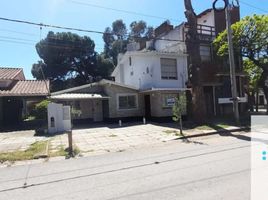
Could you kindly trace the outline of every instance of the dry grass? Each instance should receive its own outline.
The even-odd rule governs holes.
[[[49,141],[39,141],[30,145],[30,147],[24,151],[14,151],[12,152],[0,153],[0,162],[2,163],[6,161],[14,162],[17,161],[28,160],[35,159],[35,155],[41,154],[46,151],[47,143]]]

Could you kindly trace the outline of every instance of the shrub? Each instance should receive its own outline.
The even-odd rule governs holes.
[[[51,102],[48,100],[44,100],[40,102],[41,103],[36,104],[32,112],[32,116],[36,117],[34,118],[37,119],[45,119],[43,120],[47,119],[47,110],[48,104]]]

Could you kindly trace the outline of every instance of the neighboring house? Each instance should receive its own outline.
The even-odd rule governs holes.
[[[208,9],[197,15],[198,21],[198,36],[200,41],[201,71],[201,82],[204,90],[206,101],[206,105],[208,116],[228,115],[228,114],[232,113],[232,103],[230,100],[231,97],[230,70],[228,58],[222,59],[216,56],[213,47],[213,41],[217,36],[220,33],[226,29],[225,18],[225,11],[217,12],[212,9]],[[165,46],[162,44],[168,43],[167,49],[172,50],[180,45],[182,48],[187,36],[188,28],[188,23],[183,23],[173,29],[169,24],[162,24],[161,31],[156,31],[156,39],[154,40],[156,49]],[[245,93],[245,91],[248,86],[247,77],[242,68],[242,56],[235,56],[237,86],[237,93],[241,100],[239,104],[241,112],[245,111],[247,99]],[[240,8],[234,7],[231,12],[231,22],[234,23],[240,20]],[[187,84],[188,88],[190,89],[192,85]],[[190,67],[187,63],[189,73],[190,71]],[[166,39],[171,41],[165,41]]]
[[[22,68],[0,68],[0,125],[12,125],[16,124],[20,122],[23,116],[27,115],[27,105],[31,102],[37,102],[45,98],[49,93],[49,81],[44,81],[26,80]]]
[[[204,89],[206,100],[206,104],[208,116],[219,115],[227,115],[233,113],[232,102],[230,100],[231,96],[230,69],[228,58],[222,59],[216,56],[212,46],[213,41],[217,35],[226,29],[225,18],[225,11],[217,12],[212,9],[208,9],[198,15],[198,28],[199,38],[201,42],[200,49],[200,53],[202,61],[201,66],[202,72],[201,70],[202,84]],[[235,55],[236,75],[237,89],[237,93],[240,98],[239,107],[241,113],[245,111],[247,107],[246,104],[247,100],[246,96],[245,91],[248,86],[247,77],[246,73],[243,72],[242,63],[242,57],[239,55]],[[231,22],[234,23],[240,20],[240,12],[239,7],[234,7],[231,11]],[[185,24],[185,31],[187,35],[187,24]]]
[[[101,80],[101,81],[94,83],[72,88],[53,93],[51,95],[50,99],[57,103],[61,103],[65,105],[70,105],[73,113],[72,118],[73,122],[80,121],[88,122],[95,121],[93,122],[108,121],[114,121],[120,119],[132,118],[136,118],[144,116],[144,102],[143,95],[139,93],[138,88],[133,87],[107,80]]]

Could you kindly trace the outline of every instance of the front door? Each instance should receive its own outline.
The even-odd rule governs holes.
[[[207,109],[206,111],[208,116],[214,116],[214,105],[213,96],[213,92],[212,87],[207,87],[209,86],[205,87],[204,86],[204,90],[206,105],[206,109]]]
[[[102,100],[96,99],[98,100],[94,100],[92,101],[93,109],[92,107],[93,113],[93,121],[95,122],[99,122],[103,121],[103,111],[102,104]]]
[[[145,108],[145,116],[146,118],[150,118],[151,116],[151,106],[150,99],[150,95],[146,95],[144,96]]]

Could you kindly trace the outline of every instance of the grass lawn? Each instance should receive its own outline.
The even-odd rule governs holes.
[[[40,142],[36,142],[30,145],[30,147],[24,151],[17,151],[2,153],[0,153],[0,163],[2,163],[6,161],[10,161],[12,162],[16,161],[29,160],[34,159],[36,155],[40,154],[46,151],[46,149],[48,141],[38,141]]]
[[[65,146],[61,145],[57,147],[56,150],[57,151],[53,151],[49,150],[49,157],[54,157],[63,156],[68,157],[69,155],[69,150],[68,148],[64,148],[64,147]],[[79,148],[75,146],[73,149],[73,156],[75,156],[79,154],[80,153],[80,149]]]
[[[68,157],[69,155],[69,153],[68,148],[64,148],[64,146],[60,146],[58,147],[53,151],[51,151],[48,147],[48,153],[47,150],[47,145],[49,145],[49,140],[45,141],[39,141],[32,144],[31,144],[29,148],[24,151],[18,151],[20,150],[10,152],[0,153],[0,163],[2,163],[8,161],[13,162],[17,161],[30,160],[37,159],[41,157],[54,157],[63,156]],[[73,150],[73,156],[75,156],[79,154],[80,152],[79,148],[75,146]]]
[[[169,135],[172,135],[170,134],[177,136],[182,136],[180,133],[180,131],[174,130],[164,130],[163,132]]]

